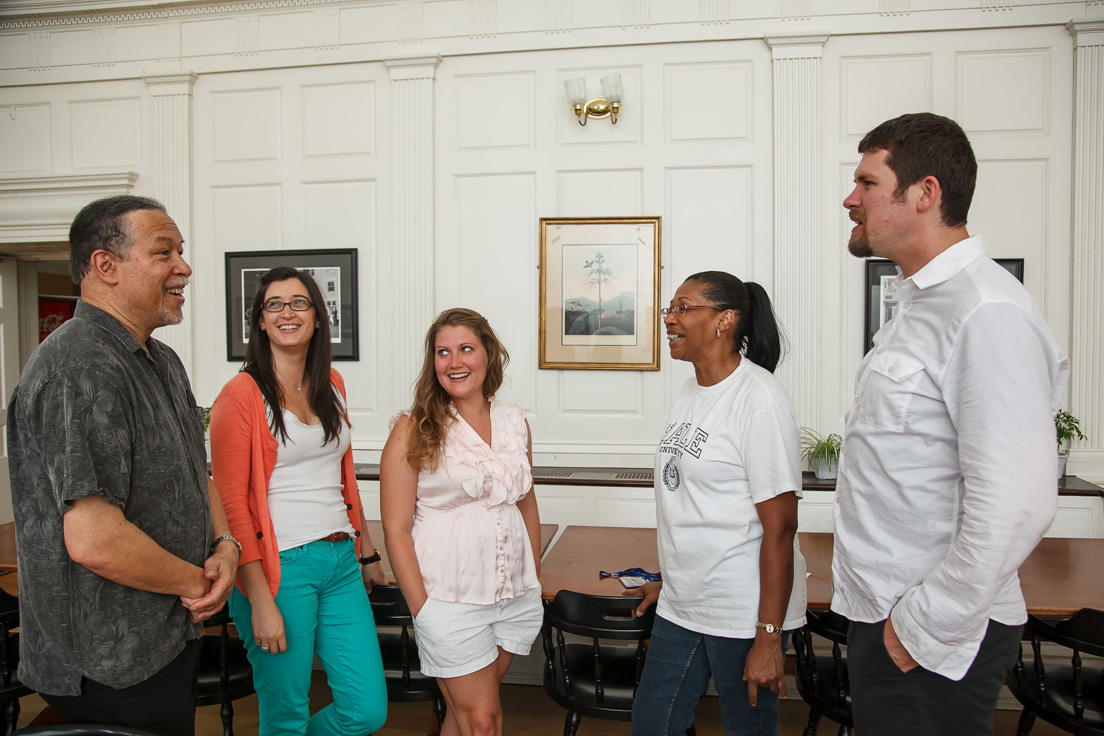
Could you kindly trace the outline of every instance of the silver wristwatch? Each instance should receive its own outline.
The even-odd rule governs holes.
[[[769,623],[756,622],[756,627],[764,630],[768,633],[782,633],[782,628]]]
[[[212,542],[211,551],[213,553],[218,545],[223,542],[231,542],[237,548],[239,560],[242,554],[242,549],[241,545],[235,537],[230,534],[225,534],[218,537]]]

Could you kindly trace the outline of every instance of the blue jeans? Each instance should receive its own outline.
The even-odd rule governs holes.
[[[362,735],[378,730],[386,719],[387,691],[374,619],[351,539],[337,543],[318,541],[280,552],[281,581],[275,601],[283,618],[288,649],[280,653],[263,652],[254,642],[249,601],[237,588],[230,597],[231,612],[253,667],[255,688],[257,692],[261,736],[332,736],[336,734]],[[310,716],[308,697],[315,651],[324,666],[334,702]]]
[[[643,673],[634,700],[632,719],[632,736],[682,736],[693,723],[695,706],[707,689],[711,676],[718,694],[724,732],[728,736],[777,736],[779,728],[778,694],[759,687],[757,707],[749,704],[747,683],[743,679],[744,662],[755,640],[719,637],[693,632],[656,615]]]

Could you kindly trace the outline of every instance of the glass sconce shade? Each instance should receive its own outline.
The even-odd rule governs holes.
[[[610,103],[618,103],[622,102],[623,96],[623,89],[621,77],[619,74],[604,75],[601,79],[601,84],[605,100]]]
[[[580,77],[573,77],[565,80],[564,84],[569,102],[572,106],[586,105],[586,83],[584,78]]]

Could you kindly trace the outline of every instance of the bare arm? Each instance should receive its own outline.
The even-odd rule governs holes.
[[[517,506],[522,515],[532,548],[536,572],[539,579],[541,572],[541,537],[539,513],[534,484],[530,486],[528,493],[518,501]],[[530,467],[532,470],[532,445],[531,430],[526,419],[526,427],[528,436],[527,445],[527,456]]]
[[[361,573],[367,592],[371,593],[373,587],[377,585],[387,585],[387,580],[380,560],[368,565],[361,565]],[[362,510],[360,514],[360,519],[362,532],[360,548],[360,556],[366,557],[372,554],[372,550],[376,548],[369,534],[367,524]]]
[[[121,508],[98,496],[87,496],[73,501],[63,517],[63,533],[68,554],[76,562],[102,577],[130,587],[151,592],[195,598],[200,598],[208,593],[211,585],[201,568],[171,554],[125,518]]]
[[[757,504],[756,509],[764,530],[759,557],[760,582],[759,621],[779,627],[783,624],[792,587],[794,566],[794,539],[798,524],[798,500],[795,493],[787,492]],[[744,676],[748,683],[750,704],[757,705],[758,687],[767,687],[773,692],[781,692],[783,698],[786,694],[783,655],[781,645],[782,632],[772,633],[757,627],[753,645],[746,659]]]
[[[386,442],[381,459],[380,477],[381,487],[381,513],[385,534],[385,542],[393,572],[412,613],[416,616],[428,598],[415,552],[411,532],[416,500],[418,471],[408,463],[405,446],[405,436],[410,426],[408,417],[400,417]]]
[[[251,611],[251,620],[254,641],[259,646],[273,654],[287,650],[286,635],[282,615],[272,596],[271,590],[260,561],[251,561],[238,568],[238,579],[244,593],[249,600]]]

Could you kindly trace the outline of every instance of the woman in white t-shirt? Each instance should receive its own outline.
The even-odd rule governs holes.
[[[633,734],[684,734],[693,721],[693,710],[712,678],[719,695],[725,734],[778,734],[778,698],[784,693],[783,632],[803,625],[806,602],[804,561],[796,547],[797,511],[801,485],[797,417],[783,387],[773,375],[781,353],[781,340],[769,298],[761,287],[723,272],[709,271],[691,275],[677,290],[669,308],[663,310],[671,357],[693,363],[696,376],[687,381],[672,410],[654,459],[659,557],[663,581],[626,594],[645,594],[639,614],[655,603],[658,607],[648,655],[633,707]]]

